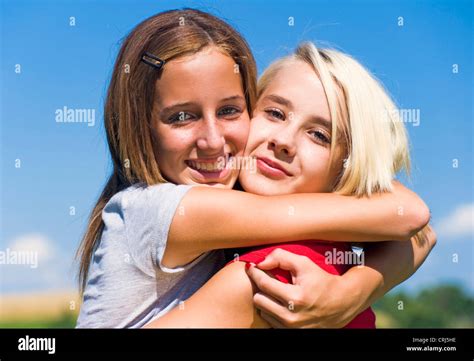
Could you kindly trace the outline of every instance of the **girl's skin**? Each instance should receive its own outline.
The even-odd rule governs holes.
[[[259,171],[254,173],[242,169],[240,181],[245,190],[252,193],[270,195],[298,193],[317,193],[330,192],[342,164],[343,148],[339,143],[336,148],[335,166],[330,169],[329,164],[331,137],[331,120],[329,108],[326,101],[324,90],[321,83],[309,65],[298,62],[293,68],[286,67],[281,71],[262,95],[257,104],[251,124],[251,129],[245,151],[247,155],[258,159]],[[288,173],[274,174],[268,172],[269,167],[259,158],[266,158],[277,163]]]
[[[168,180],[176,184],[197,184],[229,189],[233,187],[239,173],[238,169],[229,169],[216,176],[212,173],[199,172],[188,165],[188,161],[210,162],[227,155],[242,156],[248,136],[250,123],[245,98],[243,93],[240,74],[234,71],[234,60],[214,48],[208,48],[196,54],[179,58],[168,63],[157,86],[158,94],[154,108],[157,121],[153,131],[156,138],[156,158],[162,172]]]
[[[367,262],[377,268],[359,267],[357,272],[351,270],[343,276],[331,276],[303,257],[284,252],[275,252],[262,264],[261,268],[279,266],[294,271],[294,285],[285,285],[264,275],[261,271],[251,270],[250,275],[262,291],[272,295],[280,301],[276,303],[268,296],[257,294],[254,301],[264,310],[265,321],[255,310],[252,301],[255,290],[240,261],[225,267],[187,301],[183,310],[176,309],[149,325],[149,327],[268,327],[267,319],[274,326],[312,326],[316,324],[340,327],[369,305],[375,295],[379,296],[414,272],[427,255],[431,247],[416,247],[416,243],[396,243],[375,244],[379,252],[372,252]],[[270,159],[286,169],[284,173],[273,172],[260,160],[257,174],[242,171],[241,182],[247,191],[268,195],[294,193],[329,192],[339,169],[337,166],[329,168],[330,121],[329,112],[321,83],[309,66],[303,63],[281,72],[260,98],[251,124],[252,128],[245,154]],[[208,183],[212,185],[227,180],[230,175],[203,180],[202,175],[187,166],[189,159],[210,158],[227,154],[238,155],[238,141],[234,138],[225,139],[227,127],[248,117],[244,104],[239,103],[239,79],[229,75],[231,64],[224,55],[211,51],[196,54],[175,64],[167,63],[168,80],[164,75],[157,86],[159,103],[157,108],[168,107],[175,98],[180,102],[195,98],[194,107],[178,108],[187,115],[177,123],[165,124],[162,117],[158,118],[155,134],[161,141],[156,148],[163,173],[175,183]],[[332,201],[321,194],[305,195],[301,198],[272,197],[271,208],[282,208],[283,216],[275,220],[272,228],[251,226],[255,219],[248,219],[248,224],[233,219],[230,211],[227,227],[212,221],[212,216],[201,216],[199,209],[200,202],[210,201],[201,190],[197,193],[191,190],[182,202],[185,217],[175,216],[170,231],[164,264],[171,267],[189,262],[201,253],[216,248],[247,246],[259,239],[259,244],[282,242],[296,233],[304,239],[361,240],[376,240],[372,235],[359,233],[367,226],[368,213],[359,209],[351,213],[337,206],[345,197]],[[304,201],[314,196],[321,196],[317,201],[327,218],[342,222],[347,218],[365,224],[354,232],[350,233],[320,232],[316,238],[296,227],[286,211],[290,205],[299,219],[314,223],[311,205],[316,200]],[[239,210],[239,198],[223,192],[221,197],[214,199],[221,211],[220,202],[231,202],[229,208]],[[411,255],[400,258],[406,263],[388,262],[388,267],[382,266],[388,257],[387,248],[391,252]],[[223,72],[215,78],[212,86],[201,84],[208,70],[211,74],[216,69]],[[357,201],[373,203],[383,197],[379,211],[387,207],[387,194]],[[191,225],[200,219],[204,228],[198,232],[185,226],[192,217]],[[181,77],[188,78],[188,86],[173,88],[171,84]],[[287,307],[289,295],[300,312],[289,312]],[[341,164],[342,149],[338,146],[335,165]],[[323,290],[342,297],[331,304],[329,296]],[[213,100],[234,97],[235,102],[222,102]],[[212,72],[202,65],[209,61],[213,62]],[[283,234],[286,227],[288,237],[275,237],[274,234]],[[379,228],[390,227],[386,220]],[[264,203],[256,201],[255,206],[264,207]],[[315,279],[319,285],[319,289],[312,287]],[[398,195],[391,206],[396,208]],[[161,94],[160,88],[167,89],[167,93]],[[251,194],[247,204],[253,204]],[[346,299],[349,305],[340,306]],[[289,88],[293,82],[299,86]],[[371,226],[377,228],[376,221]],[[322,310],[329,313],[318,314]]]

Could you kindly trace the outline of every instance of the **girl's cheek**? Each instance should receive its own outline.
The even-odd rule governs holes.
[[[251,148],[255,149],[264,143],[268,143],[274,131],[276,131],[274,124],[270,122],[265,121],[265,119],[258,118],[254,118],[251,123],[250,128],[247,146]]]
[[[169,131],[164,135],[162,145],[165,151],[168,151],[178,153],[186,150],[196,142],[195,137],[196,139],[194,132],[188,130],[180,129],[174,129]]]
[[[237,153],[243,152],[247,144],[250,128],[250,124],[248,119],[244,119],[234,122],[236,123],[229,124],[226,133],[226,142],[231,144],[235,149]]]
[[[318,149],[319,150],[306,152],[301,156],[302,172],[305,180],[306,178],[310,183],[314,183],[312,187],[317,187],[311,191],[313,192],[323,192],[328,191],[327,188],[331,181],[329,171],[328,173],[329,158],[329,154],[326,150]],[[316,184],[313,180],[317,180]]]
[[[248,122],[242,127],[242,131],[240,135],[240,147],[243,151],[244,150],[248,142],[250,133],[250,125]]]

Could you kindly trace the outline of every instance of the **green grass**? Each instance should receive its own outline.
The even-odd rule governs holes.
[[[463,288],[454,284],[446,284],[424,289],[415,294],[409,294],[402,292],[390,293],[373,305],[378,318],[377,326],[383,328],[474,328],[474,298],[465,292]],[[64,311],[59,317],[52,319],[40,319],[24,321],[0,321],[0,328],[75,328],[77,313],[68,311]]]
[[[0,328],[74,328],[76,324],[77,315],[70,312],[64,312],[60,317],[52,319],[40,319],[28,321],[13,321],[9,322],[9,321],[4,322],[0,321]]]

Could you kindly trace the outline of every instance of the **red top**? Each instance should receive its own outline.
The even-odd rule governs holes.
[[[339,242],[311,241],[299,241],[290,243],[262,246],[253,248],[239,257],[238,261],[257,264],[264,260],[273,250],[280,248],[295,254],[306,256],[321,268],[331,274],[338,275],[344,274],[352,265],[345,262],[344,255],[350,254],[344,252],[352,252],[349,243]],[[347,325],[343,328],[375,328],[375,315],[371,308],[369,307],[357,316]],[[277,268],[270,271],[275,277],[282,282],[292,284],[292,277],[289,271]]]

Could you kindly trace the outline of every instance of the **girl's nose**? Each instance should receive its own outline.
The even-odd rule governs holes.
[[[294,157],[296,153],[295,138],[296,134],[289,129],[282,129],[271,137],[269,141],[269,145],[270,149],[274,151],[278,155],[282,155],[286,157]]]
[[[200,130],[200,135],[197,141],[197,147],[203,150],[214,151],[219,151],[224,147],[225,143],[225,138],[222,131],[221,127],[218,123],[218,120],[213,117],[209,117],[202,122],[202,126]]]

